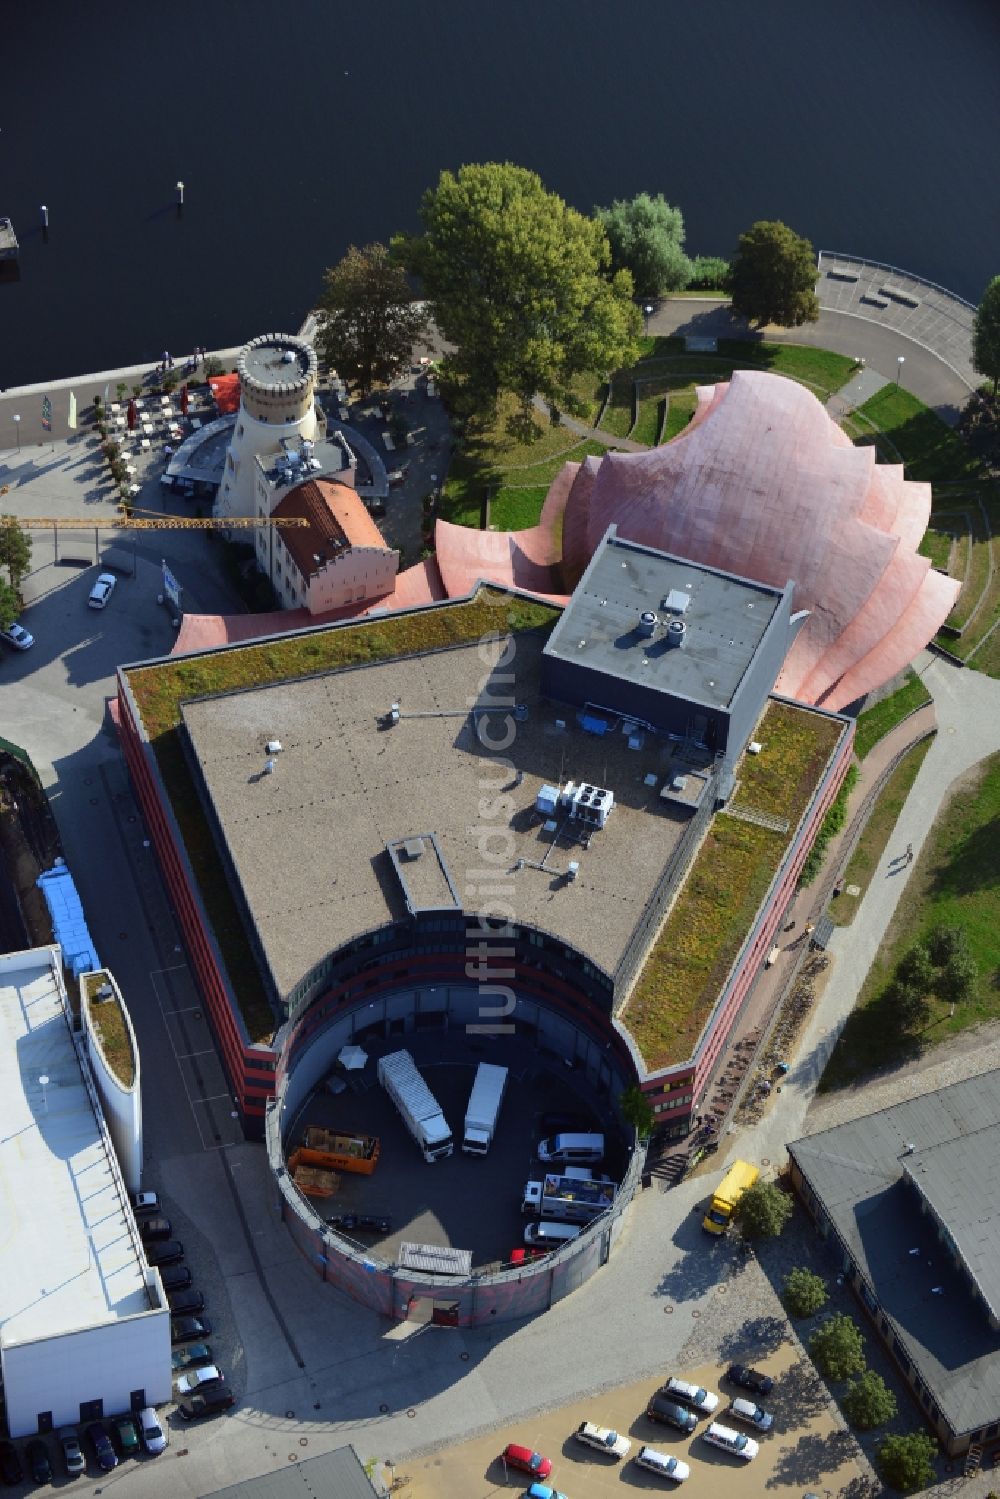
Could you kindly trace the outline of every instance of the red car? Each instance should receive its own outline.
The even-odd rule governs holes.
[[[531,1248],[518,1247],[509,1252],[508,1262],[513,1265],[524,1264],[541,1257],[551,1251],[535,1247]]]
[[[509,1443],[502,1453],[502,1459],[507,1465],[521,1470],[531,1475],[533,1479],[545,1479],[550,1476],[552,1469],[552,1462],[547,1458],[527,1447]]]

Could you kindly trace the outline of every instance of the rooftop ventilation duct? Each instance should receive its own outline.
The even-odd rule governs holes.
[[[640,638],[651,638],[655,631],[659,621],[655,612],[650,610],[641,612],[637,628]]]
[[[668,648],[677,648],[683,646],[688,628],[682,619],[672,619],[667,626],[666,641]]]

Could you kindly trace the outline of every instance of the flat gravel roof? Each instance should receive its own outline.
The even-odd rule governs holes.
[[[137,1242],[130,1231],[122,1181],[112,1152],[105,1142],[77,1058],[48,949],[0,956],[0,1337],[5,1347],[104,1323],[151,1310]]]
[[[626,735],[588,736],[566,711],[539,697],[542,635],[518,634],[511,659],[498,662],[501,643],[469,645],[184,704],[183,725],[279,992],[284,997],[319,960],[357,934],[405,916],[405,902],[386,845],[432,832],[462,904],[473,911],[483,905],[482,887],[503,885],[514,917],[564,939],[610,973],[687,822],[687,815],[660,801],[659,790],[670,765],[670,745],[649,735],[640,751],[629,750]],[[570,780],[610,787],[617,801],[605,829],[594,833],[589,848],[565,839],[555,844],[532,809],[540,785]],[[282,742],[272,774],[263,774],[268,739]],[[381,723],[393,703],[400,703],[401,720],[389,729]],[[570,860],[579,860],[579,876],[571,884],[562,877]],[[527,721],[513,722],[512,703],[527,705]],[[493,711],[472,713],[476,704],[501,704]]]

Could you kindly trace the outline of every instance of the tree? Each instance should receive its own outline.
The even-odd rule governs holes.
[[[966,441],[972,454],[994,470],[1000,467],[1000,395],[977,389],[971,393],[959,419],[958,430]]]
[[[925,944],[918,942],[911,947],[900,961],[896,970],[896,977],[903,983],[924,991],[933,990],[935,985],[935,967]]]
[[[1000,379],[1000,275],[989,282],[974,317],[973,328],[973,366],[977,372],[987,377],[992,383],[992,391],[996,396]]]
[[[691,263],[683,249],[685,231],[681,211],[667,203],[662,193],[654,197],[642,192],[631,200],[615,200],[610,208],[594,208],[594,218],[604,227],[610,247],[613,270],[625,270],[631,273],[636,295],[642,298],[653,297],[686,287],[691,274]]]
[[[865,1365],[862,1334],[852,1318],[838,1312],[826,1320],[813,1333],[809,1342],[809,1352],[820,1371],[829,1379],[842,1380],[865,1371]]]
[[[0,577],[0,629],[8,629],[17,619],[20,612],[20,599],[18,594],[4,578]]]
[[[821,1309],[828,1299],[828,1293],[826,1284],[821,1277],[804,1267],[794,1267],[785,1275],[782,1293],[782,1300],[790,1315],[796,1317],[807,1317]]]
[[[647,1098],[635,1084],[623,1090],[619,1102],[622,1118],[635,1129],[639,1138],[647,1138],[651,1134],[654,1120],[652,1108]]]
[[[932,962],[939,967],[946,967],[952,959],[961,955],[971,956],[967,934],[963,928],[955,925],[942,925],[933,929],[927,941],[927,946]]]
[[[814,288],[818,276],[813,245],[779,221],[758,221],[739,238],[736,255],[730,266],[729,281],[733,310],[761,328],[770,322],[785,326],[796,326],[818,320],[819,304]]]
[[[886,1437],[878,1449],[877,1460],[883,1479],[892,1486],[905,1493],[925,1487],[933,1481],[935,1475],[931,1462],[937,1451],[937,1443],[925,1432],[916,1431],[905,1434],[893,1434]]]
[[[978,978],[978,966],[970,951],[959,951],[954,953],[943,967],[937,980],[936,988],[939,998],[946,1002],[956,1004],[968,1001],[974,994]]]
[[[411,358],[413,347],[426,326],[426,312],[414,303],[404,268],[391,259],[386,245],[374,242],[360,249],[352,245],[339,263],[325,272],[323,292],[318,305],[319,317],[317,340],[321,353],[345,380],[365,394],[377,385],[387,384]]]
[[[895,1396],[878,1374],[871,1370],[865,1370],[860,1377],[850,1383],[841,1400],[842,1407],[851,1425],[860,1430],[870,1430],[891,1420],[896,1414],[898,1406]]]
[[[0,518],[0,566],[7,568],[11,588],[17,593],[22,581],[29,570],[32,546],[31,539],[15,517],[9,514],[2,514]]]
[[[792,1212],[792,1203],[788,1195],[772,1182],[760,1180],[746,1190],[738,1200],[733,1215],[746,1239],[773,1237],[780,1234]]]
[[[536,392],[557,408],[577,410],[580,404],[572,389],[573,376],[583,371],[604,371],[632,363],[637,356],[641,314],[632,301],[632,278],[624,271],[608,277],[610,254],[604,230],[545,189],[538,175],[511,164],[486,163],[443,172],[436,188],[424,193],[420,212],[425,228],[423,236],[393,239],[393,253],[421,279],[439,330],[453,347],[441,364],[444,382],[461,393],[465,411],[492,414],[501,391],[514,392],[527,424]]]

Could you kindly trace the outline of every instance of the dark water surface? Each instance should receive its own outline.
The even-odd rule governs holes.
[[[690,253],[730,253],[737,233],[755,218],[781,217],[821,248],[846,250],[915,270],[975,301],[1000,264],[1000,7],[995,0],[617,0],[359,0],[180,0],[176,3],[0,0],[0,213],[12,216],[22,245],[20,283],[0,286],[0,387],[157,358],[162,348],[225,347],[265,330],[298,326],[319,288],[322,272],[347,246],[416,226],[419,196],[443,168],[475,160],[510,159],[537,169],[548,186],[583,210],[641,190],[662,191],[685,212]],[[50,209],[50,242],[42,243],[37,205]],[[187,183],[184,217],[174,212],[177,177]]]

